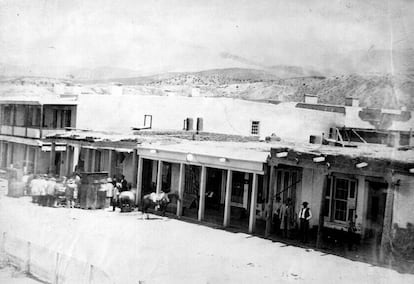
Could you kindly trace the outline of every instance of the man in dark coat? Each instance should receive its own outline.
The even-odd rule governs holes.
[[[309,242],[308,241],[309,225],[309,221],[312,217],[312,214],[310,208],[308,208],[308,201],[307,203],[306,201],[301,204],[303,205],[300,211],[299,217],[300,223],[300,230],[301,240],[305,243]]]

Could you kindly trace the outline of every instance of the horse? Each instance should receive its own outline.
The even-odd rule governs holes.
[[[162,212],[162,216],[165,216],[166,211],[167,207],[174,199],[176,200],[180,200],[178,193],[174,192],[168,193],[162,193],[158,194],[153,192],[153,193],[143,196],[141,204],[142,217],[144,218],[144,214],[148,215],[147,216],[147,219],[149,219],[148,210],[150,208],[157,210]]]
[[[135,192],[133,191],[124,191],[119,194],[119,206],[121,210],[121,212],[130,212],[134,206],[135,198]]]

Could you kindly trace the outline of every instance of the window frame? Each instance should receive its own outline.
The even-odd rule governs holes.
[[[260,120],[251,120],[250,127],[250,134],[255,136],[259,136],[260,134]]]
[[[347,225],[350,220],[351,210],[353,211],[353,215],[352,219],[353,221],[356,213],[356,209],[358,192],[358,180],[352,177],[332,175],[327,177],[327,185],[326,192],[329,194],[325,194],[325,203],[328,202],[328,206],[325,205],[324,211],[324,220],[327,221]],[[338,180],[345,180],[347,183],[347,195],[346,199],[336,197],[337,193],[337,188]],[[345,215],[345,221],[341,219],[336,219],[337,215],[337,201],[346,202]],[[328,212],[325,211],[328,207]],[[354,206],[351,206],[353,202]]]

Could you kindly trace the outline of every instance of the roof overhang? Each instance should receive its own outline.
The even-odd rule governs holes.
[[[255,160],[242,159],[229,155],[213,154],[215,153],[207,154],[194,151],[183,151],[156,147],[143,147],[139,146],[137,150],[139,156],[146,159],[157,160],[174,163],[181,163],[190,165],[203,166],[214,168],[224,169],[244,172],[248,172],[260,174],[264,174],[264,163],[266,163],[267,154],[261,153],[262,159],[253,159]]]

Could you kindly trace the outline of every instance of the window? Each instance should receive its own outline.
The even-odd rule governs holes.
[[[252,121],[251,124],[251,134],[254,135],[259,135],[259,129],[260,121]]]
[[[296,196],[296,191],[297,185],[300,181],[299,179],[299,175],[297,170],[283,169],[279,169],[275,171],[276,177],[276,188],[275,195],[273,198],[275,201],[276,197],[280,197],[282,202],[286,202],[286,201],[289,197],[294,202],[295,202]]]
[[[12,119],[11,120],[12,112],[12,106],[4,106],[3,111],[3,125],[11,125]]]
[[[352,179],[332,176],[328,178],[325,199],[324,216],[331,221],[340,222],[346,223],[351,220],[354,220],[355,211],[356,207],[356,199],[357,185],[356,180]]]
[[[70,127],[71,127],[71,110],[62,110],[61,113],[61,128]]]

